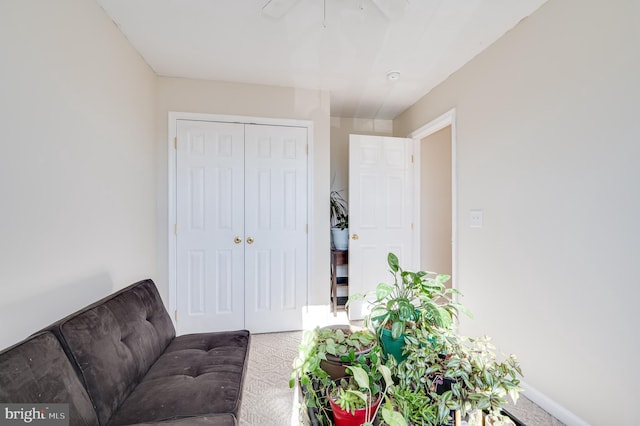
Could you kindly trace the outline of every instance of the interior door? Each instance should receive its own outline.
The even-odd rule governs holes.
[[[246,265],[245,276],[246,290],[245,321],[246,327],[253,332],[265,332],[302,329],[302,308],[306,304],[307,256],[307,128],[247,124],[246,129],[245,162],[245,226],[246,244],[245,249]]]
[[[388,271],[387,254],[392,251],[399,257],[400,263],[405,269],[413,268],[416,261],[413,251],[415,234],[414,228],[413,155],[413,143],[412,139],[357,135],[350,135],[349,144],[349,229],[350,233],[349,250],[349,294],[364,293],[375,289],[379,282],[387,282],[391,277]],[[349,310],[349,319],[354,320],[362,319],[367,312],[367,302],[360,301],[351,304]]]
[[[177,260],[177,287],[178,333],[185,333],[244,329],[244,125],[240,124],[182,120],[177,120]]]

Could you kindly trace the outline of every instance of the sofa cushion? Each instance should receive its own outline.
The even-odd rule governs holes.
[[[248,355],[250,336],[248,331],[241,331],[193,334],[176,337],[140,383],[119,408],[117,412],[109,421],[109,425],[122,425],[145,422],[159,422],[192,417],[193,421],[204,421],[197,416],[205,416],[218,413],[231,413],[235,419],[239,416],[242,389]]]
[[[172,420],[160,422],[143,423],[139,423],[134,426],[176,426],[174,425],[182,426],[197,426],[201,425],[210,426],[235,426],[237,423],[235,416],[231,414],[215,414],[217,415],[212,415],[197,417],[192,417],[176,420]]]
[[[55,336],[50,332],[44,332],[38,333],[0,353],[0,402],[7,403],[69,403],[70,426],[93,426],[98,425],[98,420],[88,395],[82,385],[74,369]]]
[[[107,297],[62,320],[53,326],[54,331],[58,334],[69,355],[75,360],[77,367],[96,410],[100,424],[106,424],[121,404],[144,376],[175,336],[175,330],[152,280],[145,280],[134,284]]]

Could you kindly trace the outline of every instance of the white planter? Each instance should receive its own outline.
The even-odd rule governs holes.
[[[331,231],[333,246],[336,250],[348,250],[348,241],[349,235],[348,228],[341,229],[334,227],[330,229]]]

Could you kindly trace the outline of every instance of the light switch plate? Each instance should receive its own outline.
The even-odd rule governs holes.
[[[483,224],[483,210],[479,209],[474,209],[470,210],[470,227],[473,228],[482,228]]]

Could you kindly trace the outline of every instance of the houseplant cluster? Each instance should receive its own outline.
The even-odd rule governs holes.
[[[460,424],[460,419],[466,419],[469,424],[482,425],[486,414],[493,425],[512,424],[500,413],[509,396],[516,403],[520,391],[519,380],[522,374],[517,358],[513,355],[499,358],[488,338],[470,338],[456,333],[456,320],[459,314],[472,315],[452,298],[458,291],[446,287],[449,276],[421,271],[415,272],[402,270],[396,255],[389,253],[387,261],[393,279],[388,283],[380,283],[372,294],[351,296],[349,301],[366,297],[371,303],[370,313],[365,319],[365,326],[360,329],[346,325],[320,328],[306,333],[293,366],[290,386],[301,385],[303,411],[312,425],[367,426],[375,424],[394,426],[435,426]],[[342,369],[329,368],[329,364],[340,364]]]

